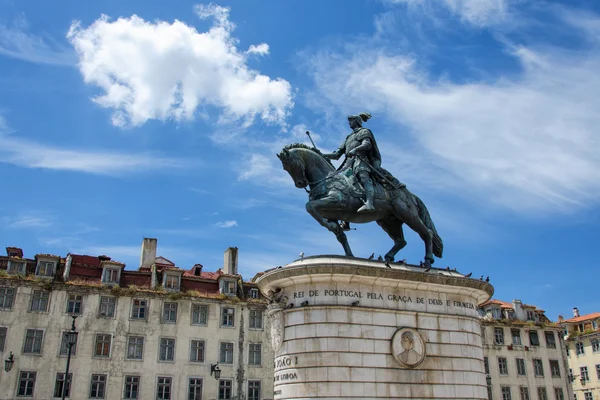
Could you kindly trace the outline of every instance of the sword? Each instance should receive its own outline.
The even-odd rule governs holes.
[[[311,136],[309,131],[306,131],[306,134],[309,138],[313,146],[313,148],[317,149],[317,147],[314,142]]]

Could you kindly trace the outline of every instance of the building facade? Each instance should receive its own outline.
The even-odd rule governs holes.
[[[199,263],[189,270],[180,269],[167,259],[156,256],[157,239],[143,239],[140,265],[137,270],[126,270],[125,265],[105,256],[68,255],[64,257],[38,253],[33,259],[24,258],[21,248],[7,248],[7,256],[0,258],[0,355],[4,361],[12,355],[14,361],[10,370],[0,372],[0,399],[28,398],[41,399],[61,398],[64,385],[69,399],[239,399],[254,400],[273,399],[273,354],[267,335],[266,302],[254,284],[243,281],[237,270],[237,248],[226,249],[224,267],[214,272],[205,272]],[[67,356],[65,333],[71,328],[72,317],[76,317],[77,341],[72,349],[69,378],[65,379]],[[215,364],[220,371],[219,379],[211,372]]]
[[[479,306],[482,320],[482,335],[484,346],[484,361],[487,377],[489,399],[512,400],[563,400],[573,398],[569,383],[566,353],[562,346],[561,328],[547,319],[543,311],[533,306],[524,304],[519,300],[514,300],[510,303],[498,300],[491,300]]]
[[[572,318],[565,320],[559,316],[559,323],[564,328],[565,345],[568,356],[569,372],[573,387],[575,400],[600,400],[600,313],[597,312],[581,316],[578,309],[574,308]]]

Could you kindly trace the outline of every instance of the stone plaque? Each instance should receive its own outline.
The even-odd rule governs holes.
[[[391,340],[392,354],[396,361],[402,365],[410,368],[414,368],[423,362],[426,354],[426,346],[421,336],[415,329],[407,328],[401,328],[396,331]]]

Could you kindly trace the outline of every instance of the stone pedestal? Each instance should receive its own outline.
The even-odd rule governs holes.
[[[271,326],[271,340],[275,354],[274,399],[487,399],[481,333],[477,305],[489,299],[493,292],[492,286],[482,281],[466,278],[456,272],[434,269],[424,273],[425,268],[393,263],[390,269],[382,262],[331,256],[317,256],[300,260],[281,268],[268,271],[256,280],[262,292],[275,300],[268,309]]]

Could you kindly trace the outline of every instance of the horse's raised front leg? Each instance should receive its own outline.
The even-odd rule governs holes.
[[[346,256],[353,257],[353,254],[349,245],[346,234],[336,221],[334,221],[324,218],[321,214],[320,210],[332,207],[339,208],[332,203],[338,201],[333,198],[323,198],[325,199],[312,200],[306,203],[306,209],[309,214],[323,226],[330,231],[334,233],[337,239],[342,245]]]
[[[385,256],[385,260],[393,263],[396,253],[406,246],[406,240],[405,242],[402,226],[403,222],[393,216],[388,218],[376,221],[379,226],[387,233],[394,242],[394,245],[388,252]]]

